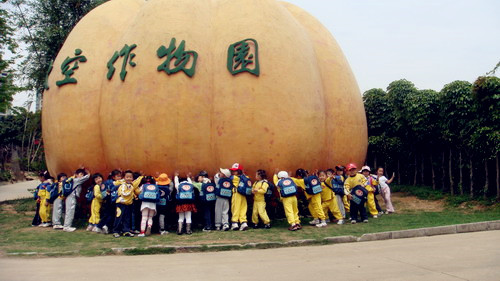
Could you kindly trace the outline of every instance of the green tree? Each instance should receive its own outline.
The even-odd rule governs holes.
[[[469,151],[470,165],[469,169],[473,169],[472,164],[472,158],[475,152],[468,147],[467,142],[475,126],[472,125],[475,117],[473,103],[471,95],[472,85],[466,81],[455,81],[448,84],[441,90],[442,100],[441,118],[442,122],[442,135],[446,145],[448,146],[449,153],[448,164],[448,170],[450,186],[450,192],[453,196],[455,187],[453,174],[453,149],[458,150],[459,154],[459,162],[462,161],[462,152],[465,148]],[[473,180],[471,177],[471,192],[473,197]],[[460,178],[459,187],[463,183],[462,178]],[[460,163],[459,163],[460,170],[462,168]]]
[[[471,147],[475,147],[484,162],[485,177],[484,196],[486,197],[489,190],[488,160],[496,158],[496,196],[500,200],[500,178],[499,162],[500,140],[500,78],[493,76],[481,76],[473,83],[472,96],[477,105],[477,127],[469,140]]]
[[[406,99],[407,100],[409,96],[415,95],[418,91],[413,83],[405,79],[401,79],[390,83],[387,89],[387,97],[393,111],[395,122],[393,128],[394,132],[391,136],[398,137],[401,143],[398,160],[398,170],[405,171],[405,177],[407,182],[411,182],[409,171],[412,170],[416,173],[417,165],[417,152],[415,149],[415,139],[412,138],[411,129],[409,125],[409,120],[411,117],[406,113],[407,109]],[[402,161],[403,169],[399,165]],[[414,180],[412,184],[416,184]]]
[[[10,16],[7,10],[0,6],[0,112],[5,112],[11,105],[12,100],[14,95],[19,89],[15,87],[13,82],[14,78],[14,73],[10,67],[14,60],[4,60],[5,51],[9,51],[14,54],[17,45],[15,41],[13,33],[14,31],[9,20]],[[0,4],[5,4],[8,0],[0,0]]]
[[[23,62],[21,72],[25,74],[28,88],[34,90],[39,97],[44,89],[44,81],[50,64],[56,57],[66,38],[78,21],[90,11],[107,0],[13,0],[16,10],[15,17],[18,27],[25,31],[24,35],[20,39],[28,45],[28,53]]]
[[[433,90],[419,90],[409,92],[403,104],[405,109],[403,116],[407,125],[409,144],[413,145],[415,156],[420,155],[420,183],[425,184],[424,172],[425,170],[424,164],[427,155],[430,159],[432,178],[432,183],[433,189],[436,189],[435,174],[432,155],[434,154],[433,149],[439,142],[439,130],[440,94]],[[417,166],[413,175],[413,184],[417,185]],[[414,157],[415,165],[417,165],[417,157]]]

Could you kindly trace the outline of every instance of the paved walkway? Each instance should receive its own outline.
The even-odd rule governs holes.
[[[0,280],[73,280],[96,280],[100,279],[125,281],[132,280],[283,280],[446,280],[500,280],[500,231],[481,232],[403,239],[320,246],[222,252],[193,253],[166,255],[136,256],[121,256],[62,258],[42,258],[36,259],[4,258],[0,259]]]
[[[34,196],[29,191],[28,193],[28,189],[34,189],[39,184],[39,180],[35,180],[31,181],[28,181],[16,183],[14,184],[0,185],[0,202],[3,201],[16,199],[27,198]]]

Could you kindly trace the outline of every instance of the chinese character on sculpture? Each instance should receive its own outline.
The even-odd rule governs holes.
[[[119,51],[121,52],[116,51],[108,62],[107,65],[108,70],[106,78],[110,81],[114,74],[115,70],[114,63],[118,60],[119,56],[123,58],[122,69],[121,67],[120,77],[122,81],[124,81],[127,74],[126,68],[128,63],[130,66],[135,67],[136,63],[132,61],[135,56],[136,56],[135,53],[132,53],[132,50],[136,48],[138,46],[135,44],[130,45],[132,46],[125,44],[123,48]]]
[[[76,84],[77,82],[76,78],[71,77],[74,73],[75,70],[79,68],[78,62],[86,62],[87,60],[85,56],[81,55],[83,50],[79,49],[75,49],[75,57],[72,58],[68,57],[64,60],[61,66],[62,74],[66,77],[62,80],[58,81],[56,81],[56,86],[61,86],[67,84]],[[73,62],[73,66],[71,68],[70,66]]]
[[[179,72],[181,69],[187,76],[191,77],[195,74],[195,70],[198,54],[194,51],[185,51],[185,42],[183,39],[180,44],[176,49],[176,39],[172,38],[169,45],[168,49],[162,46],[157,50],[157,55],[160,59],[166,56],[166,60],[160,65],[157,68],[158,71],[163,71],[169,75]]]
[[[258,44],[256,40],[252,39],[246,39],[235,43],[229,46],[228,51],[227,67],[231,74],[235,75],[244,72],[248,72],[257,76],[260,74],[260,69],[258,55]]]

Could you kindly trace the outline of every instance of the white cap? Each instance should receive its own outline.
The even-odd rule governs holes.
[[[223,173],[226,177],[230,177],[231,175],[230,171],[231,170],[227,169],[220,168],[221,173]]]
[[[278,177],[279,178],[287,178],[289,177],[288,172],[284,171],[280,171],[280,173],[279,171],[277,175]]]
[[[371,170],[369,166],[363,166],[360,171],[361,172],[364,170],[369,170],[367,171],[371,172]]]

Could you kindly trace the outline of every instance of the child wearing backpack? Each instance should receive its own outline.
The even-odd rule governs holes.
[[[84,182],[88,180],[90,176],[87,169],[80,168],[75,171],[75,175],[70,178],[65,180],[63,184],[63,195],[65,198],[65,212],[64,226],[63,231],[72,232],[76,230],[76,228],[72,226],[76,209],[77,199],[80,195],[81,191],[81,186]]]
[[[364,176],[358,173],[356,164],[351,163],[347,166],[348,174],[349,176],[345,179],[344,187],[348,193],[348,197],[350,201],[350,211],[351,223],[353,224],[357,223],[358,219],[358,213],[359,213],[361,221],[367,223],[368,219],[365,206],[364,207],[368,193],[368,192],[365,188],[367,180]]]
[[[186,224],[186,234],[190,235],[192,232],[191,226],[192,224],[192,213],[197,211],[196,206],[194,203],[195,196],[194,191],[194,187],[191,180],[188,174],[188,178],[179,178],[179,173],[175,171],[174,181],[175,187],[177,191],[176,198],[177,201],[176,210],[179,216],[178,221],[178,225],[177,234],[181,235],[183,232],[184,221]]]
[[[153,218],[156,214],[156,205],[160,198],[160,192],[158,187],[154,178],[150,176],[145,176],[142,181],[140,189],[139,198],[142,201],[140,209],[142,214],[139,237],[143,237],[151,235],[151,231],[153,223]]]
[[[338,207],[344,219],[346,218],[346,211],[345,206],[344,199],[346,195],[344,187],[344,183],[345,177],[344,179],[343,172],[344,168],[341,166],[336,166],[334,171],[333,169],[327,169],[327,179],[325,182],[326,185],[332,189],[335,195]]]
[[[48,200],[50,196],[47,190],[49,186],[53,184],[52,178],[48,172],[44,172],[39,175],[39,180],[40,178],[41,184],[37,188],[37,195],[39,203],[39,215],[41,223],[38,225],[42,227],[46,227],[51,226],[49,216],[50,218],[50,204]]]
[[[229,214],[230,200],[232,196],[234,185],[233,187],[233,182],[230,178],[231,174],[229,169],[224,169],[220,168],[220,173],[216,172],[214,176],[214,180],[216,185],[216,192],[215,215],[215,224],[216,230],[220,230],[227,231],[230,229],[229,224]]]
[[[196,179],[192,184],[199,190],[200,198],[202,204],[203,214],[205,225],[202,231],[206,232],[210,232],[213,228],[213,220],[216,201],[215,186],[211,181],[207,172],[205,171],[200,171]]]
[[[246,194],[246,188],[248,185],[249,179],[243,173],[243,166],[236,162],[229,170],[231,171],[231,178],[233,182],[233,192],[231,202],[231,211],[232,215],[231,222],[232,220],[231,230],[237,230],[244,231],[248,229],[247,218],[247,201],[246,196],[252,194],[250,189],[250,194]],[[251,183],[248,187],[251,189]]]
[[[53,202],[52,220],[53,222],[53,229],[62,229],[64,228],[61,222],[62,213],[64,201],[65,199],[62,193],[63,183],[67,178],[67,176],[65,173],[61,173],[57,175],[57,182],[55,183],[57,186],[57,191],[53,190],[54,194],[55,193],[57,192],[56,197]]]
[[[378,216],[379,211],[377,209],[375,201],[375,186],[379,184],[376,181],[370,174],[371,171],[369,166],[363,166],[361,170],[362,175],[366,178],[366,183],[365,188],[368,192],[367,201],[367,206],[372,217],[376,219]]]
[[[118,197],[116,201],[116,215],[113,228],[113,236],[116,238],[120,237],[121,235],[131,237],[135,236],[130,231],[130,227],[132,216],[132,205],[134,198],[134,196],[138,195],[140,191],[138,187],[143,177],[141,176],[134,180],[134,176],[132,170],[128,170],[124,172],[124,179],[114,183],[115,185],[120,184],[117,193]]]
[[[307,172],[304,169],[300,168],[296,170],[296,178],[292,177],[291,178],[297,186],[303,189],[307,200],[308,200],[308,208],[313,219],[309,223],[310,225],[314,225],[318,227],[327,227],[326,216],[321,205],[321,197],[322,187],[320,182],[318,178],[314,175],[308,176]]]
[[[119,185],[115,185],[113,182],[120,183],[122,176],[122,172],[115,169],[109,174],[108,178],[105,182],[104,180],[105,192],[102,193],[103,199],[101,207],[102,211],[102,216],[97,226],[93,231],[98,233],[109,234],[109,229],[113,230],[114,220],[116,213],[116,201],[118,197],[117,192]]]
[[[338,206],[335,194],[332,188],[326,184],[327,176],[326,171],[318,171],[318,177],[321,182],[323,188],[321,192],[321,199],[323,211],[326,217],[330,217],[328,211],[330,211],[336,220],[339,225],[344,223],[342,214]]]
[[[290,226],[287,230],[293,231],[300,230],[301,228],[299,215],[296,196],[297,192],[297,187],[294,182],[286,171],[281,171],[273,176],[274,185],[275,184],[279,190],[281,199],[284,209],[287,220]]]
[[[256,173],[256,180],[252,187],[252,193],[254,196],[254,200],[252,214],[252,223],[254,224],[254,228],[258,228],[259,216],[262,221],[266,230],[271,228],[270,220],[267,214],[266,210],[266,206],[265,195],[267,192],[269,187],[269,183],[267,181],[267,175],[265,170],[259,169]]]
[[[165,221],[168,210],[168,205],[170,201],[170,196],[173,190],[173,186],[171,181],[166,173],[161,173],[156,179],[156,183],[158,187],[160,195],[157,204],[156,208],[159,215],[159,220],[160,234],[165,236],[169,232],[166,230]]]
[[[103,177],[100,173],[96,173],[92,175],[92,179],[95,186],[88,188],[92,190],[91,207],[91,215],[89,219],[89,224],[86,230],[91,231],[98,228],[97,227],[100,221],[100,215],[103,198],[104,197],[106,192],[106,188],[103,182]],[[87,198],[88,201],[91,198]],[[104,192],[104,196],[103,195]]]

